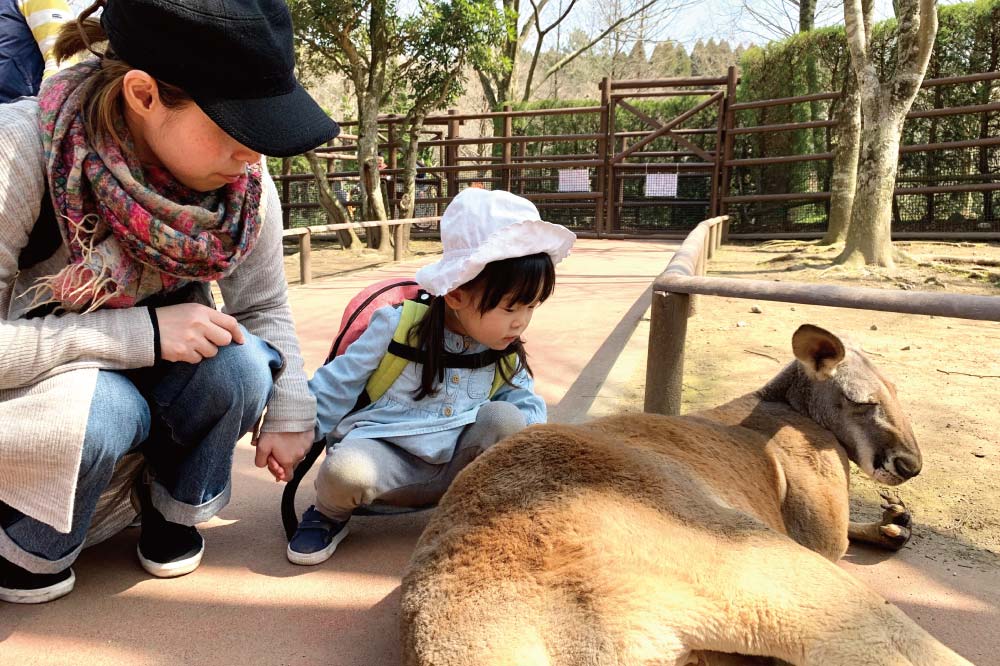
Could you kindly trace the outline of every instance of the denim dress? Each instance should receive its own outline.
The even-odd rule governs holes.
[[[387,350],[402,314],[401,308],[387,306],[375,311],[365,332],[341,355],[317,370],[309,385],[317,400],[316,439],[329,438],[340,440],[351,438],[379,439],[391,443],[431,464],[442,464],[449,461],[464,427],[474,422],[480,407],[491,399],[490,395],[496,364],[476,369],[446,369],[444,383],[438,386],[437,393],[416,401],[414,397],[421,383],[421,365],[410,362],[382,397],[354,413],[348,415]],[[514,386],[505,383],[491,400],[512,403],[522,411],[528,426],[546,421],[546,404],[534,391],[533,379],[522,369],[513,379]],[[466,336],[459,335],[445,329],[445,352],[476,354],[488,348]]]

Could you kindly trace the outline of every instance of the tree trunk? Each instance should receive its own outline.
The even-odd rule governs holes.
[[[517,24],[520,13],[520,0],[503,0],[504,13],[509,25],[508,37],[497,47],[506,63],[499,73],[477,71],[485,97],[492,111],[501,111],[504,104],[509,103],[513,99],[520,48],[526,33],[527,25],[522,31],[518,31]]]
[[[351,222],[349,213],[331,189],[327,176],[326,170],[321,164],[314,151],[309,151],[305,154],[317,183],[319,192],[320,204],[326,213],[328,221],[332,224],[341,224]],[[361,242],[353,229],[337,231],[338,239],[342,248],[356,251],[361,248]]]
[[[845,82],[844,91],[836,115],[836,132],[837,142],[832,163],[830,212],[827,232],[820,243],[824,245],[840,243],[845,240],[852,214],[856,191],[861,129],[861,116],[860,95],[856,78],[852,70],[848,68],[845,73]]]
[[[894,3],[897,17],[896,62],[892,75],[884,82],[869,47],[870,23],[866,11],[872,0],[844,0],[846,35],[861,100],[862,124],[860,155],[854,204],[844,250],[835,261],[842,264],[862,263],[890,268],[895,265],[891,240],[891,229],[895,184],[903,124],[914,99],[919,91],[929,62],[938,27],[936,0],[899,0]]]
[[[378,167],[378,102],[376,96],[369,94],[362,94],[358,99],[359,119],[358,158],[362,220],[367,221],[388,220],[381,190],[380,175]],[[387,225],[367,228],[368,246],[386,253],[392,252]]]
[[[403,154],[403,161],[402,190],[399,203],[401,220],[413,217],[415,206],[416,164],[418,155],[418,146],[421,127],[425,116],[421,115],[408,121],[406,142]],[[404,225],[400,235],[402,257],[407,255],[412,225]]]
[[[857,184],[850,224],[847,232],[845,249],[835,262],[848,264],[861,263],[891,268],[895,266],[891,237],[892,206],[898,162],[898,158],[904,114],[885,114],[878,120],[873,117],[871,122],[862,129]]]

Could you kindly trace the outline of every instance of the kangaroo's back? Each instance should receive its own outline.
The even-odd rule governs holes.
[[[787,367],[763,389],[715,409],[682,417],[632,414],[600,419],[584,425],[535,425],[498,444],[462,472],[442,500],[417,546],[403,582],[401,615],[405,663],[415,666],[694,664],[716,652],[778,657],[791,663],[842,666],[863,664],[930,665],[967,664],[829,561],[842,553],[847,539],[847,475],[844,438],[804,406],[829,400],[813,386],[833,377],[823,369],[844,363],[827,352],[841,342],[821,329],[803,327],[792,340],[800,365]],[[869,437],[873,412],[842,414],[848,431],[862,433],[846,443],[853,460],[869,455],[886,474],[920,467],[898,422],[882,427],[896,436]],[[859,379],[847,377],[848,390],[856,390]],[[801,335],[815,339],[816,345],[804,345]]]
[[[692,610],[706,603],[725,603],[707,578],[677,582],[704,565],[703,553],[719,549],[719,538],[753,540],[766,529],[783,531],[780,501],[782,475],[769,441],[747,431],[739,440],[732,435],[743,426],[721,424],[704,418],[635,415],[605,418],[582,426],[545,425],[529,428],[488,451],[455,480],[418,543],[404,582],[403,624],[410,664],[641,664],[661,653],[681,650],[682,638],[661,629],[667,617],[686,616],[689,632],[700,622]],[[604,631],[593,631],[595,617],[622,621],[602,621]],[[470,651],[468,637],[489,649]],[[718,463],[739,458],[739,469]]]

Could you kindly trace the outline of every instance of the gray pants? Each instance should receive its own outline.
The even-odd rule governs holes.
[[[374,503],[402,507],[421,507],[436,503],[460,471],[482,453],[499,441],[527,426],[523,414],[512,403],[490,402],[480,408],[476,421],[466,427],[459,438],[452,459],[444,464],[431,464],[383,440],[349,438],[330,447],[315,482],[317,509],[334,520],[346,520],[357,507]]]

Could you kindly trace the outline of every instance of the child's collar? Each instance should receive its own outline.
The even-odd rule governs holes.
[[[445,326],[444,330],[445,332],[444,341],[445,351],[456,353],[463,353],[467,351],[479,351],[486,347],[470,336],[457,333]]]

